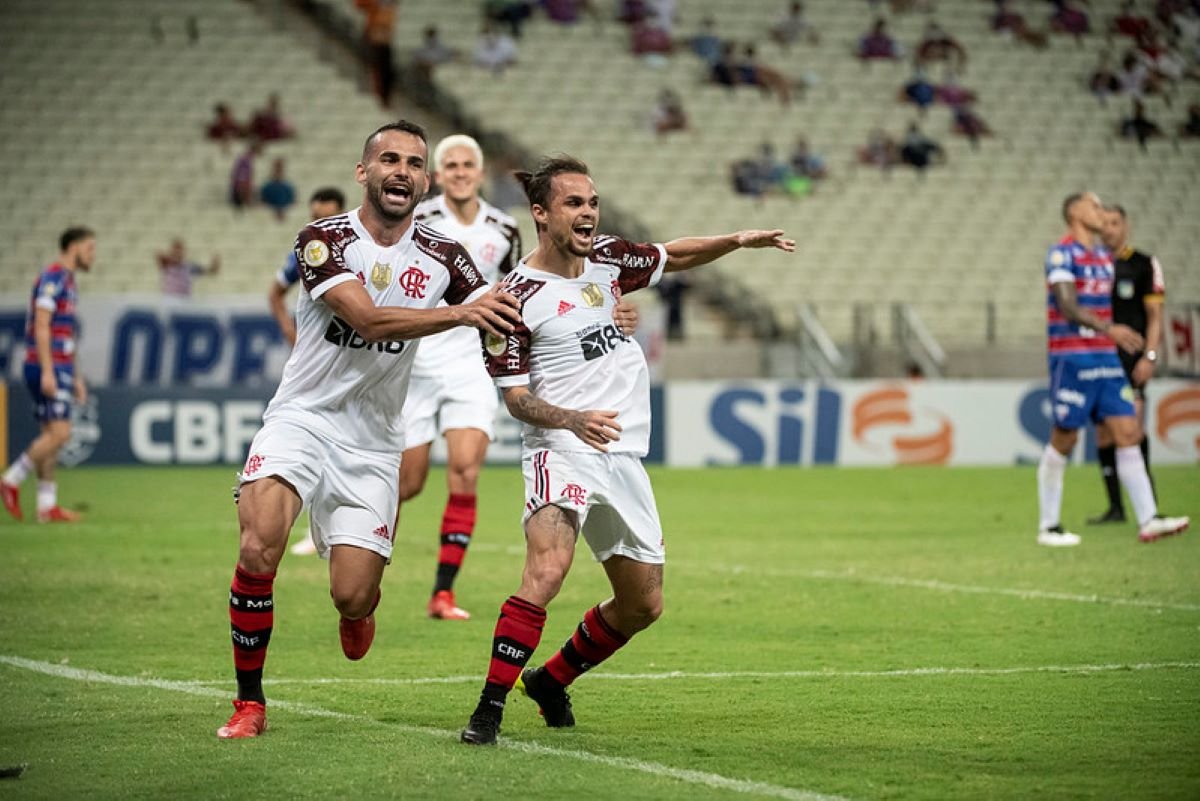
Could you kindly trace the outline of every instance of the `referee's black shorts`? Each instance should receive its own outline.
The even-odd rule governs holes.
[[[1131,354],[1118,347],[1118,353],[1125,373],[1134,393],[1134,397],[1138,400],[1145,400],[1145,384],[1139,384],[1134,381],[1133,376],[1134,367],[1144,354],[1141,353]]]

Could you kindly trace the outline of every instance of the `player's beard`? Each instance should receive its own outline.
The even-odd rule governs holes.
[[[369,182],[368,187],[367,198],[381,218],[394,223],[401,222],[410,216],[417,205],[423,197],[423,193],[418,188],[415,182],[409,186],[410,194],[408,202],[398,211],[393,207],[385,206],[384,184],[382,180],[377,183]]]

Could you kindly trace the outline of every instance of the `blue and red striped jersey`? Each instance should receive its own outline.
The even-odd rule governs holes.
[[[77,295],[74,273],[60,264],[56,263],[49,266],[40,273],[33,286],[27,320],[25,340],[27,364],[38,364],[34,327],[36,309],[45,309],[51,313],[50,329],[52,359],[56,367],[73,365],[76,345],[77,327],[76,309]]]
[[[1092,366],[1120,365],[1115,344],[1108,336],[1068,320],[1060,312],[1052,287],[1056,283],[1069,282],[1074,283],[1079,306],[1088,309],[1101,321],[1112,322],[1111,294],[1114,277],[1112,258],[1108,250],[1100,245],[1090,250],[1069,235],[1050,249],[1046,261],[1047,319],[1048,351],[1050,359],[1069,357],[1075,363]]]

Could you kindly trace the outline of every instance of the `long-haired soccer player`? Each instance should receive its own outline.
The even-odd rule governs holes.
[[[488,366],[511,414],[525,424],[523,457],[526,560],[520,588],[503,603],[495,629],[486,681],[477,707],[460,737],[468,744],[495,743],[507,694],[520,679],[523,691],[538,704],[549,727],[574,726],[574,716],[566,688],[585,671],[605,660],[661,615],[664,542],[652,489],[641,459],[648,451],[650,424],[649,374],[642,350],[612,323],[612,309],[623,294],[657,284],[665,271],[684,270],[711,262],[739,248],[774,248],[791,253],[795,245],[778,230],[741,231],[722,236],[677,239],[664,245],[632,243],[615,237],[597,235],[601,204],[585,163],[566,156],[544,160],[533,172],[520,174],[538,230],[538,246],[500,285],[521,301],[521,322],[510,335],[485,338]],[[524,669],[539,643],[549,602],[557,595],[570,566],[580,532],[605,570],[613,595],[587,611],[572,637],[539,668]]]

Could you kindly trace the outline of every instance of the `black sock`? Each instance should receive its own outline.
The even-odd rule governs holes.
[[[1156,488],[1154,480],[1150,470],[1149,445],[1149,439],[1144,435],[1139,445],[1142,454],[1146,469],[1147,475],[1150,481],[1152,490],[1156,504],[1158,500]]]
[[[454,582],[460,566],[451,564],[439,563],[437,569],[433,592],[436,593],[445,590],[452,590]]]
[[[241,700],[253,701],[264,704],[266,703],[262,682],[263,668],[258,668],[251,670],[236,670],[236,674],[238,689],[237,697]]]
[[[1109,509],[1120,511],[1123,515],[1123,506],[1120,485],[1116,467],[1115,445],[1098,448],[1098,455],[1103,479],[1109,502]]]

